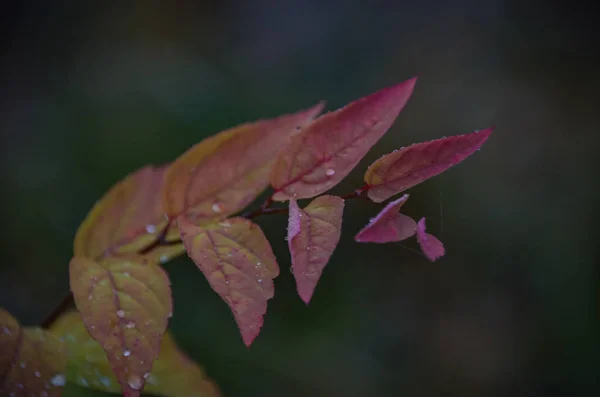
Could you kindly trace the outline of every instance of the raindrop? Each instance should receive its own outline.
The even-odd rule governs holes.
[[[41,373],[40,372],[36,370],[35,372],[34,370],[34,375],[39,378],[41,375]]]
[[[101,376],[100,381],[106,388],[110,387],[111,383],[110,379],[106,377],[102,377]]]
[[[148,372],[143,375],[144,379],[148,379],[148,378],[150,375],[150,373]]]
[[[166,255],[161,255],[159,260],[161,264],[164,264],[168,262],[169,261],[169,257]]]
[[[261,262],[257,262],[256,265],[258,267],[262,266],[262,263]]]
[[[122,274],[126,277],[130,277],[130,273],[126,272],[125,272]]]
[[[119,309],[116,313],[116,314],[119,318],[123,318],[125,316],[125,312],[121,309]]]
[[[50,381],[54,386],[64,386],[66,382],[66,379],[64,374],[58,374],[54,376],[53,376]]]
[[[139,390],[142,386],[143,383],[141,378],[140,377],[136,375],[133,375],[129,377],[128,382],[129,386],[135,390]]]
[[[9,328],[5,326],[3,329],[3,332],[8,335],[11,335],[11,332]]]
[[[123,356],[128,357],[131,353],[132,352],[128,349],[125,349],[123,352]]]
[[[326,170],[326,174],[327,176],[331,176],[335,175],[335,172],[337,172],[333,169],[331,168]]]
[[[156,227],[153,225],[147,225],[146,227],[146,231],[151,234],[156,232]]]
[[[136,326],[134,321],[130,321],[126,323],[125,327],[129,329],[132,329],[136,327],[134,326]]]
[[[258,279],[258,282],[261,283],[262,283],[262,279]]]
[[[223,209],[221,204],[217,203],[214,203],[212,206],[212,211],[216,213],[218,213],[222,212]]]

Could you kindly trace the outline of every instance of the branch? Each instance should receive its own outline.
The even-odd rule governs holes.
[[[74,299],[71,291],[61,301],[58,305],[41,323],[41,328],[48,328],[67,310],[74,305]],[[288,208],[271,208],[274,202],[271,195],[258,209],[243,213],[239,216],[249,219],[253,219],[261,216],[273,214],[283,214],[288,212]],[[157,247],[171,245],[179,243],[179,241],[169,242],[165,239],[167,232],[171,225],[171,221],[153,243],[139,251],[138,254],[143,255],[147,254]],[[342,199],[347,200],[355,198],[369,199],[363,194],[371,188],[368,184],[341,197]]]

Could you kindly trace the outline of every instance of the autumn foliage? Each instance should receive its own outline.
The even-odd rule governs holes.
[[[173,305],[169,279],[161,265],[186,252],[216,292],[231,309],[245,345],[250,346],[261,330],[268,300],[274,296],[273,279],[279,275],[279,263],[255,218],[266,214],[288,213],[287,237],[291,260],[279,258],[280,263],[291,264],[299,296],[308,305],[320,278],[341,237],[345,200],[362,197],[378,204],[454,166],[479,149],[488,138],[493,128],[412,145],[385,155],[368,167],[364,179],[366,184],[342,197],[323,195],[345,178],[391,126],[411,96],[417,79],[413,78],[358,100],[320,117],[324,103],[290,115],[243,124],[205,139],[167,165],[142,167],[116,184],[93,207],[76,234],[70,269],[71,291],[77,310],[64,313],[47,328],[22,328],[11,315],[0,309],[0,385],[2,396],[58,396],[66,382],[136,397],[144,391],[163,396],[219,396],[219,389],[177,347],[167,328]],[[425,230],[425,217],[417,222],[400,211],[410,196],[406,194],[388,203],[354,238],[359,243],[388,243],[415,237],[425,256],[433,262],[445,254],[443,243]],[[262,192],[272,187],[272,194],[259,208],[242,213]]]

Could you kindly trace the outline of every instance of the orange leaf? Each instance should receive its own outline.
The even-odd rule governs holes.
[[[22,328],[14,318],[6,311],[0,308],[0,395],[14,397],[29,397],[33,396],[48,397],[60,396],[66,381],[64,373],[67,361],[67,355],[65,347],[60,340],[46,331],[39,328]]]
[[[274,166],[270,179],[275,192],[273,200],[284,201],[294,198],[310,198],[325,192],[338,183],[353,169],[369,150],[384,134],[390,127],[408,100],[414,88],[416,77],[353,102],[342,108],[324,115],[292,138],[291,142],[278,158]]]
[[[80,314],[75,311],[63,314],[52,326],[50,332],[60,338],[68,346],[69,360],[66,373],[67,381],[88,388],[116,393],[120,392],[120,386],[113,373],[102,346],[91,338],[85,327]],[[161,340],[160,353],[152,368],[151,372],[147,377],[144,392],[169,397],[186,397],[190,396],[205,397],[214,397],[221,396],[218,388],[206,375],[198,365],[187,357],[178,347],[172,336],[167,331]]]
[[[374,202],[381,202],[386,200],[390,197],[401,192],[443,172],[449,168],[459,163],[479,149],[491,134],[493,127],[468,134],[453,136],[412,145],[393,152],[382,157],[371,165],[366,172],[364,179],[369,186],[368,195]]]
[[[259,226],[244,218],[231,218],[217,224],[211,224],[200,227],[180,216],[178,222],[184,244],[190,257],[206,277],[212,287],[225,301],[231,308],[245,344],[249,346],[258,334],[263,323],[263,318],[267,308],[267,300],[273,297],[274,288],[272,279],[278,275],[279,269],[270,245]]]
[[[317,198],[303,209],[299,208],[295,200],[290,200],[289,209],[288,238],[288,244],[291,255],[293,273],[296,280],[297,290],[302,300],[308,305],[324,268],[340,240],[344,200],[339,197],[325,195]]]
[[[320,104],[305,111],[272,119],[243,124],[206,139],[191,148],[174,162],[167,172],[163,194],[164,207],[172,217],[185,213],[187,218],[197,224],[205,223],[218,219],[223,219],[245,207],[254,200],[256,196],[268,186],[268,177],[273,160],[287,143],[290,137],[300,128],[311,122],[324,106]]]
[[[138,396],[143,388],[146,374],[150,373],[154,360],[158,357],[160,342],[172,310],[172,304],[169,280],[163,269],[136,255],[128,255],[119,257],[112,257],[99,262],[80,257],[74,257],[70,264],[70,282],[76,305],[81,313],[87,329],[91,336],[101,344],[105,352],[124,393],[130,396]]]
[[[127,253],[136,252],[153,243],[167,224],[167,220],[161,205],[160,192],[166,166],[158,167],[146,166],[129,175],[114,186],[96,203],[83,222],[77,232],[74,244],[74,255],[94,259],[98,259],[111,253]]]

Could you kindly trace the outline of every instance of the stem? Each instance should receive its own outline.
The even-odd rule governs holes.
[[[41,328],[48,328],[68,309],[75,304],[72,292],[70,292],[63,298],[58,305],[41,323]],[[288,208],[272,208],[274,201],[271,195],[269,198],[265,200],[261,206],[255,210],[243,213],[239,216],[249,219],[253,219],[260,216],[272,214],[282,214],[288,212]],[[156,240],[151,244],[137,252],[141,255],[147,254],[154,249],[160,246],[172,245],[178,243],[178,241],[172,242],[167,242],[165,238],[171,224],[171,220]],[[342,199],[347,200],[355,198],[369,199],[363,194],[371,188],[368,184],[341,197]]]

